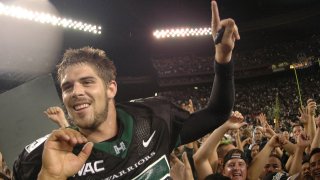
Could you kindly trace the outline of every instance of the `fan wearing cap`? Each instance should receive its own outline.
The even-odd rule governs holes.
[[[217,171],[218,167],[223,160],[224,163],[224,158],[223,156],[220,160],[216,150],[219,145],[220,142],[226,132],[231,129],[238,129],[244,125],[247,124],[242,120],[244,119],[241,113],[237,111],[236,110],[231,116],[225,123],[218,128],[214,130],[208,138],[193,156],[196,172],[197,170],[197,175],[199,180],[204,179],[208,179],[208,175],[209,176],[214,179],[212,176],[213,176],[217,177],[214,175],[221,172]]]
[[[228,152],[224,159],[224,163],[223,174],[224,176],[228,177],[233,180],[243,180],[247,179],[247,167],[248,169],[247,159],[242,151],[238,149],[233,149]]]

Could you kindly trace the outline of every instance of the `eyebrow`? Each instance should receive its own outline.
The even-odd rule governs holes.
[[[92,79],[93,80],[97,79],[96,78],[92,76],[86,76],[81,78],[80,77],[79,81],[83,81]],[[61,84],[61,88],[62,88],[70,84],[72,84],[72,81],[67,81]]]
[[[91,80],[97,79],[95,77],[91,76],[88,76],[80,78],[80,81],[89,80],[90,80],[93,79]]]

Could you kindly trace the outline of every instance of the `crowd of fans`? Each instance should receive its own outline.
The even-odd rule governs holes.
[[[291,121],[297,121],[298,109],[301,105],[299,93],[294,71],[291,71],[286,73],[252,79],[241,80],[235,81],[236,95],[235,93],[236,99],[234,109],[240,111],[248,121],[252,121],[256,115],[262,112],[266,113],[270,117],[274,117],[275,108],[280,109],[279,114],[283,123],[289,126]],[[194,87],[180,87],[173,90],[160,92],[159,95],[166,96],[176,103],[181,105],[185,103],[190,99],[192,99],[196,109],[200,109],[205,105],[211,90],[211,84]],[[320,74],[320,65],[315,65],[306,69],[302,69],[297,71],[299,86],[301,97],[301,101],[305,102],[308,98],[312,98],[319,102],[320,96],[319,92],[320,88],[320,79],[316,76]],[[278,105],[276,105],[276,99],[278,99]]]
[[[159,77],[174,76],[180,76],[192,74],[205,74],[213,71],[212,57],[202,57],[191,54],[187,55],[178,57],[170,57],[160,58],[154,59],[152,60],[154,68],[156,69]]]
[[[281,44],[277,44],[271,48],[260,49],[253,52],[242,52],[242,54],[235,54],[236,68],[245,70],[275,64],[280,62],[286,64],[313,61],[313,65],[295,70],[289,70],[285,72],[272,74],[268,76],[236,80],[235,85],[236,89],[234,110],[240,111],[231,115],[229,120],[209,135],[196,142],[178,148],[175,152],[176,156],[181,158],[184,163],[184,168],[180,167],[180,172],[183,168],[187,173],[183,176],[192,179],[300,179],[320,179],[320,170],[319,166],[320,152],[320,118],[316,104],[320,99],[320,64],[317,59],[320,54],[319,46],[320,42],[320,36],[315,35],[307,40],[308,44],[304,41],[299,41]],[[190,111],[199,110],[206,104],[210,94],[211,84],[195,86],[182,86],[160,92],[159,95],[168,97],[177,104]],[[187,69],[176,71],[167,70],[163,75],[164,66],[159,69],[155,64],[159,78],[172,76],[178,82],[180,76],[190,76],[183,79],[192,79]],[[207,66],[208,69],[199,69],[203,66],[195,66],[196,75],[212,71],[211,66]],[[179,66],[173,58],[173,62],[166,61],[172,67]],[[189,56],[189,62],[195,57]],[[301,51],[293,51],[297,48]],[[172,171],[177,167],[173,166]],[[213,60],[208,57],[208,61]]]
[[[244,117],[237,111],[232,114],[229,120],[210,134],[195,142],[179,148],[174,152],[171,174],[173,178],[183,177],[185,179],[254,179],[272,180],[289,179],[319,179],[319,169],[320,137],[320,119],[316,112],[317,106],[314,100],[308,99],[306,107],[300,110],[299,120],[292,124],[291,130],[283,129],[278,129],[269,123],[265,114],[261,113],[255,117],[257,124],[251,124],[243,121]],[[182,107],[192,112],[194,107],[190,99],[187,103],[183,103]],[[183,162],[179,161],[177,157],[180,157]]]
[[[254,50],[255,51],[249,50],[239,52],[235,51],[233,54],[233,58],[236,59],[235,64],[235,71],[241,71],[253,69],[258,68],[267,68],[273,65],[281,63],[288,64],[309,60],[311,61],[320,56],[320,51],[318,47],[320,46],[320,35],[318,34],[303,40],[299,40],[288,42],[284,42],[276,44],[262,48]],[[156,58],[152,59],[153,65],[156,71],[159,78],[168,77],[174,77],[194,75],[208,74],[213,72],[213,55],[205,56],[200,56],[193,54],[189,54],[184,56],[172,57],[166,57]]]

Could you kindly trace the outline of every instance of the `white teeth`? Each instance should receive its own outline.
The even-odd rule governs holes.
[[[89,104],[82,104],[74,106],[75,111],[76,110],[79,110],[85,108],[89,106]]]

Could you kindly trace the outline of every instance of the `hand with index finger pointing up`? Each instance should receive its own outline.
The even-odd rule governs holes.
[[[240,39],[240,34],[239,36],[238,28],[233,19],[225,19],[220,21],[219,11],[218,9],[217,2],[213,0],[212,2],[211,0],[212,19],[211,24],[212,35],[215,41],[215,58],[217,62],[222,64],[227,63],[231,60],[232,52],[233,49],[235,44],[235,41]],[[217,35],[217,32],[223,33],[222,36]],[[220,37],[221,38],[221,42],[217,42],[217,41]],[[224,32],[222,31],[218,31],[222,28],[224,28]]]

